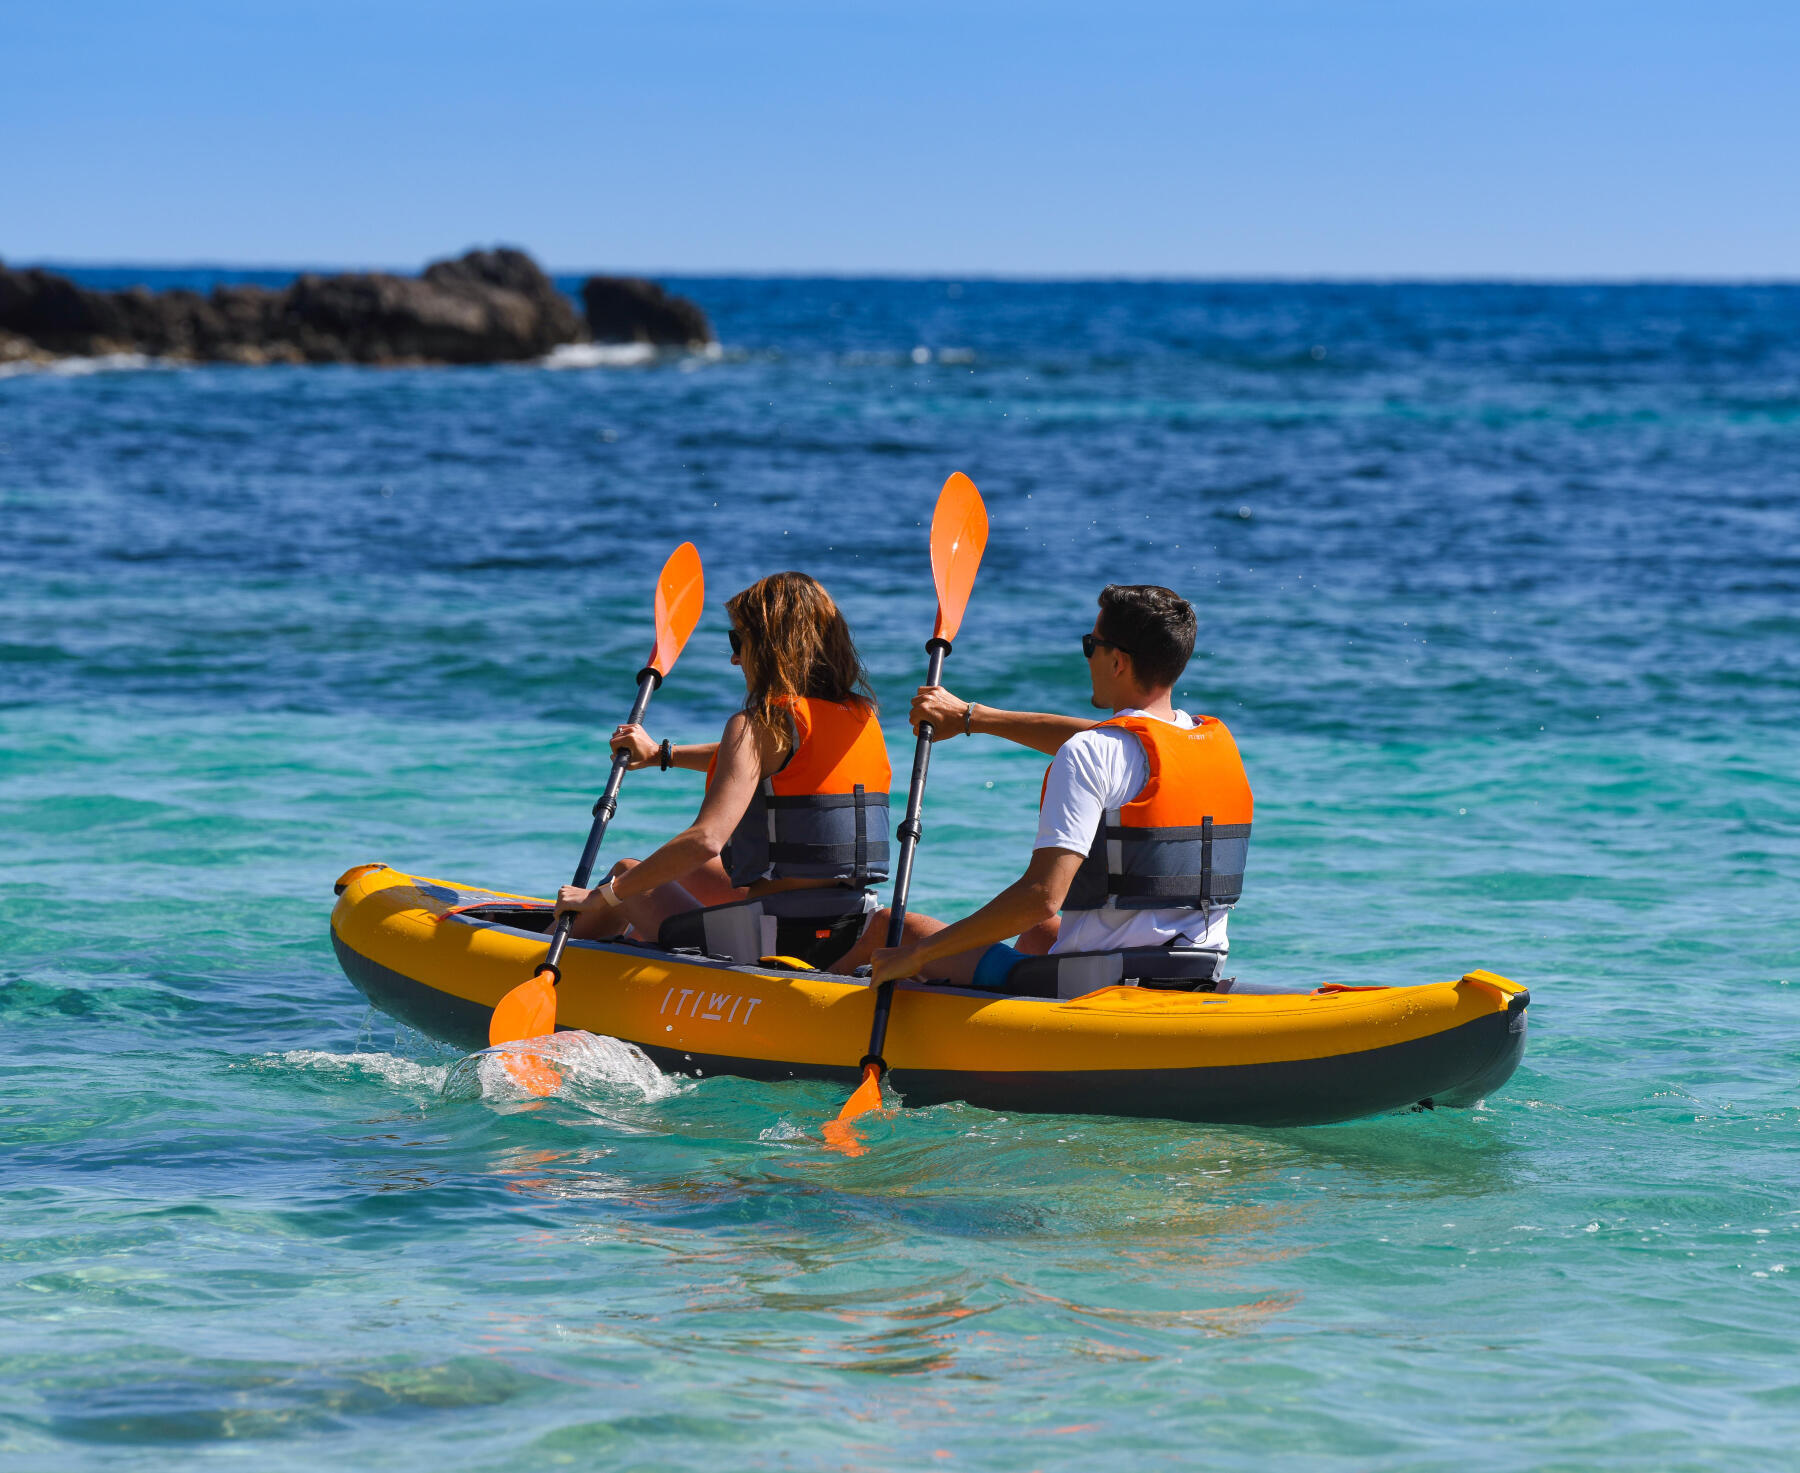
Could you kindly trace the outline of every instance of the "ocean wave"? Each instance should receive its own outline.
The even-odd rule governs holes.
[[[400,1089],[422,1089],[435,1093],[440,1093],[451,1066],[423,1064],[390,1054],[380,1053],[339,1053],[303,1049],[284,1052],[278,1058],[279,1063],[295,1069],[332,1074],[356,1074],[372,1076]]]
[[[662,349],[646,343],[611,344],[593,343],[574,343],[559,346],[539,361],[539,367],[554,370],[637,367],[667,357],[681,358],[685,362],[718,360],[724,356],[721,344],[711,343],[700,349]]]
[[[842,353],[838,359],[845,367],[897,367],[911,365],[927,365],[935,361],[946,365],[971,364],[976,360],[974,349],[959,347],[947,347],[935,349],[922,344],[909,349],[854,349]]]
[[[116,353],[87,357],[78,356],[59,358],[48,361],[22,361],[0,364],[0,378],[37,374],[58,377],[82,377],[100,373],[174,369],[186,365],[140,353]]]
[[[726,355],[722,346],[714,342],[698,349],[664,349],[645,343],[611,344],[573,343],[560,346],[538,361],[536,367],[558,371],[638,367],[667,358],[680,360],[685,367],[721,359]],[[0,363],[0,379],[22,376],[81,377],[105,373],[171,371],[202,366],[192,362],[137,353],[116,353],[94,356],[76,356]]]
[[[600,367],[632,367],[655,361],[659,351],[650,344],[639,343],[621,344],[572,343],[559,346],[539,361],[541,367],[557,370],[590,369]]]

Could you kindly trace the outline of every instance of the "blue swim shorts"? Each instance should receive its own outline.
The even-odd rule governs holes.
[[[977,965],[972,984],[977,989],[1006,991],[1009,975],[1016,964],[1026,955],[1007,943],[995,943],[982,953]]]

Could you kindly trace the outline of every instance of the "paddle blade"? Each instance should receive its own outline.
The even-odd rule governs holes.
[[[490,1046],[551,1035],[555,1032],[556,995],[551,973],[542,972],[510,991],[495,1008],[490,1024]],[[561,1074],[548,1062],[526,1055],[506,1055],[504,1062],[509,1075],[519,1087],[535,1095],[547,1096],[561,1084]]]
[[[852,1124],[859,1117],[880,1110],[883,1103],[880,1087],[881,1071],[879,1064],[871,1062],[864,1066],[863,1079],[841,1110],[838,1117],[823,1126],[823,1135],[828,1146],[850,1156],[863,1155],[867,1149],[855,1135]]]
[[[704,581],[701,560],[695,545],[687,542],[680,545],[666,562],[659,577],[655,595],[655,643],[647,665],[663,677],[667,676],[699,621],[704,605]]]
[[[974,483],[964,474],[956,471],[947,479],[940,493],[932,523],[930,543],[931,561],[938,599],[938,612],[933,638],[955,641],[988,537],[988,519],[984,503]]]
[[[504,1057],[504,1064],[510,1079],[523,1091],[536,1097],[547,1097],[555,1093],[564,1080],[561,1074],[550,1062],[528,1055],[509,1054]]]

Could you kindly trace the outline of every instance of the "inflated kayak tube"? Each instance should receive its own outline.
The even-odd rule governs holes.
[[[1321,987],[1263,992],[1241,982],[1217,993],[1110,987],[1067,1001],[1015,998],[923,983],[902,984],[907,1004],[895,1009],[884,1049],[891,1085],[912,1106],[960,1099],[992,1109],[1117,1115],[1274,1126],[1325,1123],[1432,1102],[1439,1106],[1471,1105],[1506,1082],[1524,1052],[1528,992],[1507,978],[1476,970],[1454,981],[1401,987]],[[767,1079],[812,1078],[854,1083],[866,1048],[875,997],[864,980],[767,964],[743,965],[628,943],[570,942],[561,959],[558,1026],[628,1039],[666,1070]],[[376,1006],[432,1036],[471,1050],[485,1045],[492,1008],[545,957],[548,902],[375,867],[347,873],[331,922],[333,944],[347,976]]]

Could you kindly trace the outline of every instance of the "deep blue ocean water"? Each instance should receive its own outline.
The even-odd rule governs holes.
[[[11,1468],[847,1468],[1793,1469],[1800,1436],[1800,760],[1800,288],[689,281],[724,341],[720,355],[592,366],[397,371],[80,364],[0,378],[0,1021],[0,1451]],[[667,1077],[606,1045],[542,1108],[468,1085],[456,1054],[374,1015],[338,971],[326,935],[333,877],[360,860],[543,895],[568,876],[647,642],[650,580],[676,541],[699,544],[713,600],[650,720],[655,734],[706,740],[742,691],[725,651],[722,597],[774,568],[810,570],[841,598],[877,679],[896,751],[933,613],[923,524],[952,469],[981,485],[994,533],[947,683],[986,703],[1081,710],[1079,636],[1106,581],[1164,581],[1195,599],[1204,627],[1182,702],[1232,723],[1258,793],[1257,837],[1232,957],[1240,976],[1404,984],[1489,966],[1534,991],[1526,1064],[1484,1107],[1279,1132],[939,1108],[898,1113],[854,1162],[819,1147],[837,1089]],[[949,916],[985,899],[1025,862],[1042,759],[979,740],[936,750],[914,904]],[[692,812],[692,776],[632,776],[607,853],[642,853]],[[88,279],[203,283],[204,273],[120,272]]]

